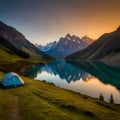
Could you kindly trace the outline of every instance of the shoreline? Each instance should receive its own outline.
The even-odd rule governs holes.
[[[120,115],[120,105],[107,103],[98,99],[83,95],[80,94],[73,91],[57,87],[53,84],[40,81],[31,79],[30,78],[21,76],[24,81],[25,81],[25,85],[21,87],[8,89],[1,89],[0,87],[0,95],[1,93],[0,100],[0,107],[1,105],[0,112],[0,118],[4,120],[6,120],[10,119],[12,114],[19,116],[24,119],[35,120],[43,119],[46,120],[78,120],[82,119],[87,120],[93,120],[100,119],[105,120],[109,119],[109,120],[119,119]],[[0,80],[4,74],[5,73],[0,72]],[[15,106],[14,102],[16,101],[16,97],[18,101],[17,102]],[[17,113],[12,113],[16,111]],[[6,109],[2,108],[6,107]],[[115,118],[111,117],[111,115]],[[19,108],[18,110],[16,109]]]

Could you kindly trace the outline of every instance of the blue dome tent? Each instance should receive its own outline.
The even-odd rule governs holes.
[[[6,74],[5,74],[3,78],[2,77],[1,85],[3,88],[7,88],[16,87],[24,85],[24,80],[23,82],[22,78],[18,77],[20,76],[16,74],[17,73],[11,72]]]

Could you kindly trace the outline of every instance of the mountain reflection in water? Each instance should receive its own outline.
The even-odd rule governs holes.
[[[103,63],[99,62],[71,62],[69,63],[73,64],[78,67],[78,66],[85,71],[96,77],[102,82],[106,84],[110,84],[114,86],[118,89],[120,90],[120,68],[109,66]]]
[[[57,60],[53,62],[49,63],[45,65],[37,65],[33,66],[33,68],[29,70],[28,75],[34,78],[37,77],[37,74],[42,72],[45,71],[48,73],[56,75],[60,75],[58,76],[62,79],[64,79],[69,83],[72,81],[76,81],[81,79],[85,81],[90,77],[90,75],[78,67],[66,62],[65,60],[60,59],[58,60]]]
[[[120,92],[119,94],[120,86],[120,68],[114,67],[109,66],[99,62],[68,62],[62,59],[58,59],[58,60],[52,62],[45,65],[33,65],[27,72],[27,74],[28,76],[38,80],[44,80],[48,82],[53,83],[57,86],[68,89],[88,95],[94,97],[99,97],[100,93],[102,93],[103,94],[106,101],[109,101],[109,98],[112,93],[114,97],[116,103],[120,103]]]

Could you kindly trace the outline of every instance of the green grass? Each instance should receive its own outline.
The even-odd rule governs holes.
[[[2,50],[0,45],[0,65],[3,64],[13,63],[16,62],[16,61],[21,59],[21,58],[15,55],[14,55],[7,53],[8,52],[3,49]]]
[[[17,72],[20,72],[22,67],[23,69],[26,65],[27,66],[35,64],[45,64],[49,62],[51,60],[45,59],[24,59],[15,55],[13,55],[9,53],[6,53],[8,52],[0,48],[0,70],[6,72],[11,71],[16,72],[17,69]]]
[[[14,54],[11,54],[7,52],[7,48],[3,47],[5,46],[0,45],[0,70],[5,72],[9,72],[10,71],[15,72],[22,73],[21,69],[26,67],[27,66],[35,64],[45,64],[49,62],[51,60],[47,59],[41,59],[43,58],[36,59],[38,58],[34,59],[36,58],[32,59],[31,58],[29,59],[24,59]]]
[[[24,64],[24,63],[27,64],[31,64],[44,63],[44,64],[50,61],[52,61],[46,58],[46,59],[41,58],[41,56],[39,55],[34,54],[34,56],[33,57],[29,59],[25,59],[18,56],[14,54],[11,54],[7,52],[9,50],[7,48],[1,45],[0,46],[0,66],[6,64],[13,64],[17,62]]]
[[[40,81],[34,80],[31,79],[26,77],[22,77],[25,82],[25,86],[16,88],[8,89],[1,89],[0,87],[0,119],[3,120],[11,120],[13,119],[12,115],[13,115],[16,108],[16,99],[14,98],[18,97],[18,106],[17,108],[21,117],[21,119],[26,120],[119,120],[120,116],[120,105],[116,105],[107,103],[90,97],[87,97],[71,91],[63,89],[57,87],[52,84]],[[0,72],[0,80],[4,74],[5,73]],[[19,118],[16,119],[19,120]]]
[[[35,80],[25,77],[21,76],[25,82],[25,86],[16,88],[8,89],[1,89],[0,87],[0,120],[101,120],[119,120],[120,116],[120,105],[109,104],[105,102],[87,96],[87,97],[71,91],[63,89],[57,87],[52,84],[39,81]],[[37,63],[45,63],[49,61],[50,60],[38,59],[24,59],[19,57],[15,55],[10,54],[6,51],[8,50],[2,46],[0,46],[0,69],[4,68],[3,64],[7,64],[6,69],[9,69],[10,67],[14,68],[14,66],[16,66],[18,70],[25,65]],[[1,80],[4,74],[3,72],[0,72],[0,80]]]

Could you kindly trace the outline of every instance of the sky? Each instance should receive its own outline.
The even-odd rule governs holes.
[[[102,34],[110,32],[115,30],[120,24],[120,0],[0,0],[0,21],[1,21],[9,25],[14,27],[24,35],[30,42],[34,43],[43,44],[41,45],[54,41],[58,41],[60,37],[63,37],[68,33],[72,35],[76,35],[80,37],[87,35],[92,38],[95,39],[99,38]]]

